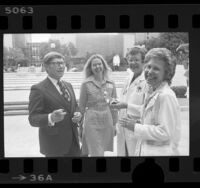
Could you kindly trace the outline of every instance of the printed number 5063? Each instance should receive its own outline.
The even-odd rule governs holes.
[[[5,13],[8,14],[33,14],[34,10],[33,12],[33,7],[5,7]]]

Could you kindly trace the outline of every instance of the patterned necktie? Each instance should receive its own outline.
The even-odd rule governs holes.
[[[67,89],[67,88],[64,87],[62,81],[58,81],[57,83],[62,93],[62,96],[69,102],[71,100],[70,95]]]

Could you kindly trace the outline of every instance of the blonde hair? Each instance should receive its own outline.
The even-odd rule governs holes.
[[[93,75],[93,73],[91,69],[91,65],[93,60],[96,59],[100,59],[102,63],[104,68],[103,71],[103,78],[104,78],[108,79],[109,77],[108,75],[111,70],[108,65],[106,61],[103,57],[103,56],[99,54],[95,54],[90,57],[89,58],[86,63],[84,67],[83,74],[84,72],[85,79],[86,79],[91,76]]]

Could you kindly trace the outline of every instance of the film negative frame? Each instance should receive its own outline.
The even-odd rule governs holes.
[[[3,116],[4,109],[2,104],[1,116],[0,139],[0,183],[71,183],[78,182],[82,183],[87,182],[138,182],[145,179],[148,181],[181,182],[199,182],[200,176],[200,152],[199,148],[200,138],[198,125],[200,121],[198,113],[200,109],[200,91],[198,83],[199,74],[198,67],[198,59],[200,39],[199,30],[200,32],[200,5],[160,5],[156,4],[152,5],[133,5],[130,4],[126,5],[36,5],[10,6],[0,5],[0,43],[3,44],[3,35],[7,33],[82,33],[115,32],[188,32],[190,43],[190,157],[184,157],[124,157],[84,158],[85,157],[76,158],[4,158],[4,114]],[[0,59],[3,60],[3,45],[0,45]],[[1,74],[1,78],[3,81],[3,74]],[[23,12],[19,10],[23,7]],[[2,66],[0,71],[3,73]]]

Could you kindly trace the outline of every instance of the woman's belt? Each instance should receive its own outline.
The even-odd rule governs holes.
[[[101,104],[96,103],[98,104],[88,105],[87,105],[86,109],[90,109],[100,111],[107,110],[108,106],[108,104],[104,103],[99,103]]]
[[[147,145],[151,145],[158,146],[170,145],[170,141],[169,140],[165,141],[157,141],[151,140],[147,140],[146,143]]]

